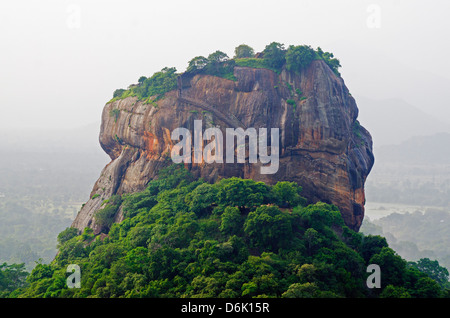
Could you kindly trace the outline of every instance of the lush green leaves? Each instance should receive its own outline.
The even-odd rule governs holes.
[[[9,265],[6,263],[0,264],[0,298],[8,296],[10,292],[12,292],[16,289],[25,286],[25,280],[28,274],[25,269],[25,264],[13,264]],[[35,277],[39,274],[39,267],[36,272]]]
[[[234,70],[234,66],[239,66],[257,68],[266,68],[278,73],[284,68],[290,71],[300,72],[309,66],[314,59],[319,59],[324,61],[333,71],[337,75],[339,75],[338,69],[341,67],[339,60],[334,57],[333,53],[325,52],[319,47],[315,50],[309,46],[305,45],[290,45],[286,50],[284,44],[277,42],[273,42],[265,46],[261,56],[255,55],[254,49],[244,43],[235,48],[233,59],[230,59],[227,54],[222,51],[218,50],[206,56],[196,56],[189,61],[186,70],[186,74],[204,74],[216,76],[228,79],[235,81]],[[142,76],[138,79],[138,83],[129,86],[128,89],[116,89],[110,102],[128,97],[136,97],[140,100],[144,100],[149,103],[152,103],[163,97],[165,93],[177,89],[177,77],[176,68],[172,67],[165,67],[160,71],[155,73],[150,77]]]
[[[425,272],[443,281],[449,275],[433,262],[421,261],[414,268],[392,251],[381,237],[364,237],[345,226],[339,211],[335,206],[319,202],[305,206],[305,199],[300,196],[301,187],[291,182],[281,182],[272,186],[259,182],[237,178],[223,179],[213,184],[194,179],[182,165],[175,165],[161,171],[158,179],[151,181],[143,192],[111,198],[104,206],[123,206],[126,219],[103,229],[108,236],[94,237],[92,231],[86,230],[80,235],[68,228],[59,235],[60,252],[52,264],[38,264],[27,279],[29,286],[18,289],[12,293],[13,297],[365,297],[439,297],[443,294],[441,286]],[[380,264],[383,289],[374,291],[365,287],[366,266],[371,263]],[[68,289],[65,283],[65,269],[68,264],[78,264],[81,269],[81,289]]]
[[[294,71],[299,72],[305,69],[314,59],[316,55],[314,50],[309,46],[304,45],[296,46],[291,45],[288,49],[285,56],[286,62],[286,69],[290,71]]]
[[[285,58],[286,51],[283,44],[277,42],[273,42],[268,45],[267,45],[263,51],[264,57],[264,58],[269,66],[277,69],[282,67],[286,61]]]
[[[253,48],[245,44],[240,44],[242,45],[237,46],[234,51],[235,55],[234,58],[249,58],[253,57],[255,53],[254,52]]]

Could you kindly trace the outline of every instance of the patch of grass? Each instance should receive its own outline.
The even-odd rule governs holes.
[[[235,77],[233,72],[228,72],[230,73],[226,73],[222,75],[216,75],[218,76],[229,80],[236,81],[237,81],[237,78]]]
[[[276,68],[269,66],[266,59],[260,58],[241,58],[239,59],[235,59],[235,65],[238,66],[245,67],[258,68],[262,68],[271,70],[277,73],[278,75],[280,72],[280,70]]]

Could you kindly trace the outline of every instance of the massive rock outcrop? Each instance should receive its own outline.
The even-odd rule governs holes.
[[[185,165],[194,174],[212,182],[218,178],[235,176],[257,180],[273,184],[280,180],[295,181],[303,187],[303,194],[311,202],[321,201],[334,204],[339,207],[345,222],[351,229],[358,230],[363,219],[365,198],[364,183],[374,163],[371,135],[357,122],[358,109],[342,78],[338,76],[321,60],[314,60],[309,67],[300,73],[294,73],[284,70],[279,74],[267,69],[240,67],[234,67],[235,81],[208,75],[184,75],[179,78],[179,89],[166,93],[164,98],[155,103],[146,103],[131,97],[107,103],[103,109],[100,137],[100,144],[112,160],[103,170],[91,193],[91,197],[78,214],[72,225],[80,230],[90,226],[97,233],[101,230],[95,225],[94,212],[101,208],[102,201],[115,194],[121,194],[142,190],[150,180],[156,177],[159,169],[171,164],[170,151],[176,141],[171,141],[171,132],[177,127],[192,129],[194,120],[201,119],[205,129],[212,126],[219,127],[225,135],[225,128],[235,126],[261,128],[280,128],[280,159],[279,170],[274,174],[260,174],[260,164],[203,163]],[[120,209],[115,221],[123,220]]]

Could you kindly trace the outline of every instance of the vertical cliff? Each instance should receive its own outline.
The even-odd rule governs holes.
[[[253,179],[273,184],[280,180],[295,181],[303,187],[303,194],[311,202],[322,201],[338,205],[347,226],[358,231],[364,216],[364,183],[374,163],[371,135],[357,122],[358,109],[342,78],[338,76],[321,60],[315,60],[301,73],[284,71],[279,74],[271,70],[262,68],[234,67],[234,80],[203,74],[192,75],[184,74],[179,78],[178,89],[166,93],[164,97],[156,102],[140,101],[135,97],[120,99],[106,104],[103,111],[100,138],[101,146],[112,160],[103,170],[91,193],[91,197],[78,214],[72,225],[81,230],[90,226],[98,233],[102,230],[95,224],[94,213],[101,208],[102,201],[114,195],[142,190],[150,180],[156,177],[158,170],[172,163],[169,153],[175,143],[171,139],[171,132],[180,126],[193,130],[194,120],[202,120],[204,128],[213,127],[221,128],[224,136],[226,127],[280,128],[280,160],[278,172],[271,174],[260,174],[260,163],[250,164],[213,163],[185,164],[194,174],[212,182],[218,178],[234,176]],[[120,209],[116,216],[116,221],[121,221],[123,216]]]

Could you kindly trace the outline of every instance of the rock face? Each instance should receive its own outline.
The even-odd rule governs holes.
[[[72,225],[80,230],[90,226],[97,234],[101,230],[95,225],[94,214],[101,206],[102,201],[113,195],[143,190],[149,181],[157,176],[158,170],[172,163],[169,152],[178,141],[171,140],[171,132],[177,127],[186,127],[192,131],[195,120],[202,120],[204,129],[211,127],[220,127],[225,137],[225,128],[235,126],[261,128],[280,128],[280,151],[279,170],[273,174],[260,174],[260,164],[202,163],[185,165],[194,174],[214,183],[217,178],[234,176],[262,181],[273,184],[281,180],[294,181],[303,187],[303,194],[311,203],[321,201],[334,204],[339,207],[346,224],[354,230],[358,230],[364,217],[364,183],[374,163],[371,135],[357,122],[358,110],[354,99],[350,94],[341,77],[335,75],[323,61],[316,60],[300,74],[283,71],[279,74],[267,69],[235,67],[234,74],[236,81],[208,75],[182,75],[178,82],[178,90],[166,93],[164,98],[152,104],[139,101],[134,96],[106,104],[103,111],[101,129],[99,138],[101,146],[112,160],[103,170],[91,193],[91,197],[78,214]],[[115,221],[120,222],[123,217],[120,209]]]

